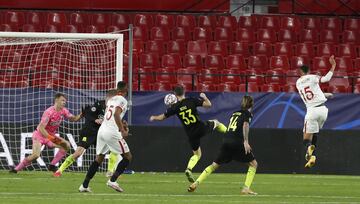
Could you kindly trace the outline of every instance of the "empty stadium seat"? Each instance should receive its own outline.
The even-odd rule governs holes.
[[[217,54],[224,56],[227,56],[228,54],[228,52],[227,43],[223,41],[212,41],[208,43],[208,54],[214,55]]]
[[[113,13],[112,15],[111,13],[111,25],[116,26],[121,30],[129,28],[130,20],[128,15],[124,14],[117,13]]]
[[[347,57],[356,58],[357,55],[355,47],[351,44],[341,44],[339,45],[338,46],[338,52],[337,56]]]
[[[167,54],[162,56],[162,67],[164,68],[168,68],[177,69],[182,68],[181,58],[179,54]]]
[[[35,24],[26,24],[22,26],[22,31],[25,32],[41,32],[42,30],[40,26]]]
[[[344,30],[346,30],[359,31],[360,29],[360,19],[356,18],[345,18],[344,21]]]
[[[148,31],[146,27],[133,27],[133,37],[135,40],[139,40],[146,41],[149,39],[148,36]]]
[[[215,69],[205,69],[201,70],[199,78],[199,82],[204,83],[209,83],[218,84],[219,82],[219,71]]]
[[[133,40],[133,52],[136,53],[140,53],[144,52],[144,45],[143,41],[139,40]],[[124,43],[124,53],[129,53],[129,40],[126,40]]]
[[[270,59],[270,69],[272,70],[276,69],[287,70],[290,68],[289,61],[287,56],[281,55],[283,56],[271,56]]]
[[[257,42],[253,44],[253,54],[256,55],[264,55],[268,57],[272,56],[273,54],[272,47],[270,43],[268,42]]]
[[[337,57],[335,58],[336,62],[337,66],[336,65],[336,70],[338,71],[342,71],[351,73],[353,70],[353,66],[352,61],[350,57]]]
[[[336,46],[335,48],[334,44],[330,43],[320,43],[322,44],[318,44],[317,51],[317,56],[325,56],[330,57],[332,55],[336,55]]]
[[[152,53],[148,53],[146,54],[141,54],[140,59],[140,68],[149,69],[155,69],[160,67],[159,60],[159,56],[156,54]]]
[[[330,91],[328,92],[335,93],[347,93],[349,92],[349,88],[348,86],[336,85],[330,85],[328,89]]]
[[[196,40],[203,40],[208,41],[206,42],[212,41],[213,37],[212,36],[212,31],[210,27],[195,27],[193,33],[193,39]]]
[[[228,70],[222,70],[221,73],[221,82],[226,84],[227,83],[240,84],[242,82],[240,72],[241,74],[240,70],[230,69],[226,69]]]
[[[172,31],[172,40],[184,40],[186,42],[190,40],[191,39],[191,35],[189,29],[190,28],[182,27],[175,27]]]
[[[85,14],[81,12],[74,12],[76,13],[71,13],[69,17],[69,23],[72,25],[82,26],[83,27],[89,25],[89,22],[88,15]]]
[[[312,70],[316,71],[317,70],[329,70],[331,67],[329,60],[329,58],[327,57],[314,57],[313,60]]]
[[[285,16],[281,16],[280,19],[280,28],[283,29],[288,29],[297,32],[301,29],[301,23],[299,18],[294,16],[295,17]]]
[[[321,20],[321,28],[324,29],[332,30],[338,33],[342,31],[342,23],[340,18],[336,17],[323,17]]]
[[[238,54],[244,56],[246,58],[250,56],[249,44],[246,42],[242,42],[234,41],[236,42],[231,42],[230,47],[230,53],[233,54]]]
[[[248,67],[249,69],[266,70],[268,69],[268,61],[267,57],[263,55],[258,55],[260,56],[250,56],[249,58]]]
[[[198,70],[201,70],[204,66],[200,55],[186,54],[183,59],[183,64],[184,68],[194,68]]]
[[[237,27],[237,22],[235,16],[220,16],[218,20],[218,26],[225,28],[230,28],[232,29]]]
[[[223,57],[220,55],[207,55],[205,59],[205,67],[208,69],[217,69],[221,70],[225,68],[224,61]]]
[[[220,92],[237,92],[238,90],[238,85],[236,84],[229,83],[225,83],[223,84],[219,84],[217,87],[217,91]]]
[[[139,67],[139,58],[137,54],[135,52],[132,57],[132,64],[133,70],[137,70]],[[125,53],[123,55],[123,65],[125,70],[127,71],[129,68],[129,55]]]
[[[46,24],[46,23],[41,12],[26,12],[25,15],[26,23],[28,24],[37,25],[41,26]]]
[[[205,41],[188,41],[187,48],[187,52],[188,54],[199,55],[203,57],[206,57],[207,53],[207,46]]]
[[[255,37],[255,33],[252,29],[244,28],[239,28],[237,32],[237,41],[244,42],[252,43],[254,42],[256,38]]]
[[[142,14],[136,14],[134,18],[134,25],[140,27],[147,28],[147,30],[150,30],[152,26],[153,28],[154,23],[152,15]]]
[[[286,71],[286,84],[291,85],[296,85],[296,82],[299,77],[300,77],[299,71],[298,69],[296,70],[290,70]]]
[[[248,28],[253,29],[258,27],[257,24],[257,20],[255,16],[240,16],[239,18],[238,27],[241,28]]]
[[[282,87],[282,88],[284,92],[293,93],[297,93],[298,92],[296,86],[295,85],[291,85],[287,84],[283,86]]]
[[[320,30],[320,19],[316,17],[303,17],[302,20],[303,18],[302,22],[304,30],[305,29],[311,29],[309,30],[315,29]]]
[[[217,24],[216,16],[212,15],[207,16],[203,15],[202,15],[198,17],[198,26],[201,27],[215,28]]]
[[[284,85],[285,83],[285,81],[284,72],[280,70],[268,70],[265,74],[265,83],[268,84],[277,84]]]
[[[280,26],[279,25],[279,21],[278,16],[263,16],[260,18],[261,24],[260,23],[261,28],[266,28],[276,30],[278,30]]]
[[[255,83],[251,82],[252,83],[244,84],[240,84],[239,87],[239,91],[242,92],[251,92],[249,93],[255,92],[259,92],[259,85]]]
[[[62,32],[69,33],[82,33],[82,29],[79,27],[75,25],[65,25],[62,30],[64,31]]]
[[[189,30],[193,30],[193,29],[195,26],[196,25],[195,20],[195,16],[191,15],[177,15],[176,21],[176,25],[179,27],[185,27],[189,29]]]
[[[320,31],[316,30],[312,30],[304,29],[300,31],[299,37],[299,41],[302,42],[306,42],[317,43],[319,42],[318,33]]]
[[[227,69],[231,69],[244,70],[247,68],[245,61],[244,56],[240,55],[236,55],[237,54],[233,55],[230,55],[227,57],[226,66]]]
[[[168,41],[170,38],[170,34],[168,28],[164,27],[152,27],[150,33],[150,39],[153,40],[157,40]]]
[[[19,28],[17,24],[1,24],[0,27],[0,31],[11,32],[18,32],[19,30]]]
[[[172,53],[177,53],[181,55],[181,56],[185,55],[186,52],[185,45],[184,41],[180,40],[181,41],[177,41],[173,40],[174,41],[168,41],[167,46],[167,53],[171,54]]]
[[[349,82],[348,76],[350,75],[346,73],[348,72],[338,71],[336,73],[335,71],[332,78],[329,82],[329,86],[340,86],[349,87],[350,83]]]
[[[339,37],[338,33],[334,33],[336,32],[332,30],[321,30],[320,35],[320,42],[321,42],[338,43],[339,41]]]
[[[49,32],[54,33],[61,32],[61,28],[59,26],[55,25],[45,25],[44,28],[44,32]]]
[[[358,94],[360,94],[360,84],[356,84],[355,86],[354,84],[354,89],[353,93]]]
[[[66,25],[67,23],[67,19],[65,14],[63,13],[54,12],[51,12],[47,13],[47,22],[45,22],[49,25],[54,25],[59,26],[61,27]]]
[[[197,91],[202,92],[212,92],[217,91],[216,88],[216,86],[212,83],[199,83],[197,87]]]
[[[298,43],[297,45],[296,43],[295,50],[295,55],[300,56],[313,57],[314,55],[314,49],[313,44],[309,43]]]
[[[305,65],[309,66],[310,65],[310,61],[308,57],[304,56],[292,56],[290,61],[291,69],[295,70],[300,68],[301,66]]]
[[[168,83],[173,84],[171,83],[176,83],[176,73],[172,70],[168,68],[163,68],[159,69],[156,69],[155,72],[155,81],[158,83]]]
[[[277,84],[265,84],[261,86],[261,92],[281,92],[281,89],[279,85]]]
[[[7,24],[21,26],[24,24],[25,24],[25,17],[23,12],[19,11],[4,11],[3,15],[4,17],[4,22],[2,23]]]
[[[258,29],[257,36],[257,41],[264,42],[268,42],[273,43],[277,41],[277,39],[275,31],[271,29]]]
[[[342,37],[342,41],[343,43],[347,43],[358,44],[360,42],[359,31],[345,30],[344,32],[343,30]]]
[[[174,16],[173,15],[157,14],[155,17],[155,26],[164,27],[171,29],[175,26]]]
[[[148,53],[155,53],[159,55],[160,56],[164,54],[165,52],[165,43],[163,41],[151,40],[149,41],[147,41],[145,45],[145,51]]]
[[[234,37],[232,28],[216,27],[214,31],[214,39],[217,41],[229,41],[229,42],[233,41]]]
[[[197,83],[197,70],[195,69],[187,68],[177,69],[177,81],[186,84],[192,84],[196,85]]]
[[[274,49],[274,55],[284,55],[288,57],[294,56],[293,55],[293,48],[291,43],[289,42],[277,42],[276,44],[275,42]]]
[[[105,33],[106,31],[105,27],[101,25],[89,25],[85,27],[85,32],[88,33]]]
[[[295,33],[292,31],[288,29],[280,29],[278,33],[278,41],[281,42],[290,42],[295,43],[297,42],[297,38]]]
[[[172,89],[172,87],[170,83],[156,82],[155,84],[154,82],[151,86],[151,89],[154,91],[171,91]]]

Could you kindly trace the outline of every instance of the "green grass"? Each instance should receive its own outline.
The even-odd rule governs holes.
[[[240,189],[244,180],[245,174],[226,174],[214,173],[203,183],[199,187],[194,193],[188,193],[186,190],[189,184],[182,173],[150,173],[126,175],[120,178],[120,185],[124,188],[125,192],[121,193],[116,192],[105,185],[106,179],[103,173],[98,173],[89,185],[94,193],[79,193],[78,189],[86,173],[66,173],[60,178],[52,178],[50,172],[34,172],[24,171],[17,174],[10,174],[6,171],[0,171],[0,204],[34,203],[38,204],[45,203],[57,204],[84,203],[88,204],[97,203],[103,204],[108,203],[117,203],[121,204],[130,203],[139,203],[143,204],[152,203],[156,204],[161,203],[237,203],[325,203],[360,203],[360,177],[354,176],[303,175],[284,175],[256,174],[252,189],[260,194],[256,196],[244,196],[240,195]]]

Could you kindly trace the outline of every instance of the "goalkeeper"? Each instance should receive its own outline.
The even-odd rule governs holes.
[[[31,162],[35,160],[40,157],[41,150],[41,146],[45,145],[50,148],[58,147],[60,149],[52,160],[50,165],[48,165],[48,170],[55,172],[58,168],[54,165],[57,163],[66,155],[66,153],[70,148],[69,142],[62,138],[55,135],[64,117],[70,121],[73,122],[79,121],[82,117],[82,113],[75,116],[68,111],[65,107],[67,99],[65,95],[61,93],[56,93],[54,99],[54,105],[45,110],[43,114],[40,122],[32,136],[32,154],[21,161],[15,168],[11,167],[10,173],[16,173],[32,163]]]
[[[105,100],[98,100],[93,105],[89,105],[85,106],[82,110],[83,116],[85,119],[85,123],[83,127],[80,132],[80,139],[77,145],[78,146],[74,153],[66,158],[59,168],[53,175],[55,177],[60,177],[65,169],[66,169],[79,157],[92,145],[96,145],[97,138],[97,134],[104,117],[105,109]],[[108,171],[107,176],[111,176],[117,161],[118,155],[111,152],[108,165]],[[111,89],[107,94],[107,99],[115,95],[117,93]]]

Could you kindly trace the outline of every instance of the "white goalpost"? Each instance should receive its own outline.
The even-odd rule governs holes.
[[[74,114],[78,114],[83,106],[93,103],[104,98],[106,91],[116,87],[116,82],[123,80],[123,34],[95,34],[61,33],[0,32],[0,169],[6,169],[17,164],[32,151],[32,133],[40,121],[41,115],[49,106],[53,105],[53,96],[58,92],[66,93],[68,101],[66,107]],[[71,154],[76,148],[79,131],[82,127],[84,120],[76,123],[65,121],[61,124],[58,133],[71,143]],[[46,166],[51,160],[55,154],[54,150],[45,148],[42,152],[41,157],[26,169],[46,170]],[[83,156],[68,169],[71,170],[85,170],[93,160],[95,155],[95,148],[89,148]]]

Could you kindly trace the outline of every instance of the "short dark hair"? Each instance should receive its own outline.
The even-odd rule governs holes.
[[[127,87],[127,83],[123,81],[119,81],[117,84],[117,89],[121,91],[122,91]]]
[[[253,107],[254,101],[252,97],[248,95],[245,95],[242,99],[241,104],[241,108],[242,110],[246,110]]]
[[[177,96],[181,96],[184,95],[184,87],[181,85],[177,85],[176,87],[175,85],[173,92],[174,90],[174,94]]]
[[[64,97],[66,100],[66,95],[62,93],[56,93],[54,97],[54,100],[59,99],[57,98]]]
[[[309,67],[306,65],[302,65],[300,68],[305,74],[309,72]]]

